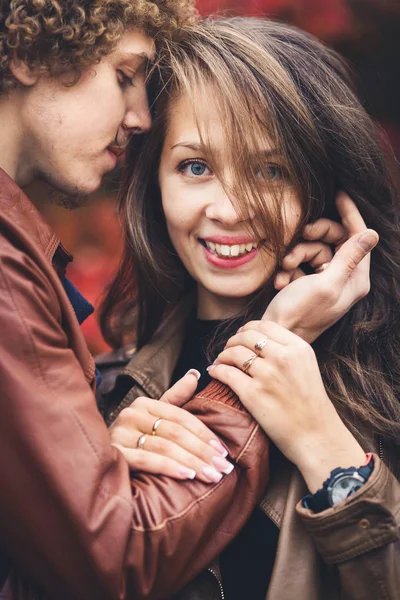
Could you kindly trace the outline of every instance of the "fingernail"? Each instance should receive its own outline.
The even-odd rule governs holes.
[[[223,446],[221,442],[218,441],[213,439],[209,441],[209,445],[219,452],[223,457],[229,456],[228,455],[228,450]]]
[[[207,467],[207,466],[202,468],[202,472],[206,478],[213,482],[217,483],[218,482],[222,479],[223,475],[223,474],[219,472],[215,469],[212,467]]]
[[[190,369],[186,374],[186,375],[191,374],[195,376],[198,382],[199,378],[200,380],[201,374],[198,370],[194,369]]]
[[[240,333],[243,329],[243,327],[240,327],[237,331],[237,333]]]
[[[179,476],[185,477],[185,478],[193,480],[196,476],[196,471],[193,471],[195,470],[184,467],[180,467],[179,469],[178,467],[178,472]]]
[[[206,372],[209,372],[214,369],[216,365],[214,364],[210,365],[209,368],[208,366],[206,370],[208,371]]]
[[[218,470],[219,471],[225,474],[227,474],[231,473],[234,468],[234,465],[223,458],[221,457],[213,457],[212,461],[214,465]]]
[[[376,236],[369,232],[362,234],[358,240],[358,243],[364,251],[368,252],[369,251],[377,244],[377,241]]]

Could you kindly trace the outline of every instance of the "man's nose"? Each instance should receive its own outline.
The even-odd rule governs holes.
[[[124,119],[123,124],[124,129],[128,129],[133,133],[146,133],[150,128],[152,123],[146,88],[145,85],[132,89],[127,100],[127,108]]]

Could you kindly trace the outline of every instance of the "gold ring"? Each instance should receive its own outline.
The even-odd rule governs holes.
[[[267,343],[268,339],[269,338],[265,338],[261,340],[260,340],[256,343],[254,347],[256,352],[261,353],[261,352]]]
[[[158,418],[154,423],[152,429],[152,436],[155,436],[156,434],[157,429],[162,421],[163,420],[162,418]]]
[[[144,444],[148,436],[146,435],[148,434],[142,434],[139,438],[137,442],[137,448],[139,449],[143,449]]]
[[[329,262],[325,262],[315,269],[315,273],[320,273],[324,271],[328,266],[330,264]]]
[[[248,372],[251,366],[257,357],[258,357],[257,354],[253,354],[243,363],[242,368],[243,372],[246,374],[248,374]]]

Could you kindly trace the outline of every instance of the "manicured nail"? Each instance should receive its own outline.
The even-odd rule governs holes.
[[[362,234],[358,240],[358,244],[360,245],[363,250],[367,252],[373,249],[377,243],[377,239],[376,236],[369,232],[365,232],[367,233]]]
[[[223,474],[219,472],[215,469],[212,467],[207,467],[207,466],[202,468],[202,472],[205,477],[211,481],[216,483],[220,481],[222,479],[223,475]]]
[[[212,371],[215,367],[217,365],[213,364],[206,368],[207,372],[208,372]]]
[[[228,455],[228,451],[222,444],[222,443],[217,440],[213,440],[215,439],[209,441],[209,445],[219,452],[223,457],[229,456]]]
[[[193,480],[196,476],[196,472],[195,470],[184,467],[180,467],[179,469],[178,467],[178,472],[179,476],[185,477],[185,478]]]
[[[186,375],[191,374],[195,376],[198,382],[199,378],[200,380],[201,374],[198,370],[194,369],[190,369],[186,374]]]
[[[218,470],[219,471],[225,474],[227,474],[231,473],[234,468],[234,465],[223,458],[221,457],[213,457],[212,461],[214,465]]]

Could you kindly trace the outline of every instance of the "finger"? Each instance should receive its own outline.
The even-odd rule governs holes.
[[[341,224],[326,218],[321,218],[314,222],[305,226],[303,233],[303,237],[305,240],[322,242],[334,245],[338,245],[346,240],[348,236],[348,234],[345,227]]]
[[[312,242],[304,243],[304,242],[296,245],[290,253],[286,255],[282,262],[282,268],[288,271],[294,271],[301,263],[310,263],[313,268],[317,268],[324,263],[329,262],[333,258],[333,253],[329,245],[321,242]]]
[[[258,355],[247,347],[241,345],[229,347],[219,354],[217,358],[213,364],[217,366],[223,364],[235,367],[240,370],[245,374],[251,377],[262,376],[267,376],[267,372],[270,365],[268,362],[268,353],[270,357],[274,357],[281,353],[283,346],[273,340],[268,340],[269,344],[265,347],[264,356]]]
[[[344,192],[339,192],[335,201],[337,208],[342,220],[343,225],[347,231],[349,237],[357,233],[360,233],[367,228],[366,224],[353,200]]]
[[[194,470],[198,479],[207,482],[219,482],[224,474],[229,474],[234,468],[233,464],[218,455],[213,455],[213,460],[209,463],[203,460],[183,447],[181,438],[177,444],[169,439],[158,436],[146,436],[142,449],[148,452],[163,456],[175,461],[189,469]]]
[[[196,477],[196,473],[193,469],[189,469],[185,466],[174,460],[167,457],[156,454],[139,449],[126,448],[117,444],[112,445],[119,450],[127,462],[132,472],[140,472],[159,475],[163,475],[180,480],[193,479]]]
[[[263,357],[266,355],[266,347],[270,340],[266,335],[262,335],[259,331],[249,329],[247,330],[243,330],[239,333],[237,333],[228,340],[226,344],[225,349],[231,348],[237,346],[245,347],[249,351],[257,354]],[[261,344],[261,347],[257,348],[256,346]]]
[[[172,404],[176,406],[181,406],[191,399],[195,393],[200,375],[199,371],[195,369],[191,369],[167,391],[163,395],[160,399],[161,402]]]
[[[138,439],[138,432],[152,436],[155,422],[159,421],[156,432],[156,436],[165,438],[179,445],[202,460],[210,464],[214,464],[214,458],[218,456],[226,457],[228,453],[226,449],[215,436],[197,417],[178,407],[161,403],[156,400],[141,398],[139,404],[135,404],[121,412],[118,424],[116,420],[111,431],[112,440],[127,446],[135,447]]]
[[[296,335],[284,327],[271,321],[265,320],[259,321],[252,321],[241,327],[239,331],[255,330],[261,333],[261,337],[263,333],[270,339],[275,341],[283,345],[287,345],[295,343],[304,343],[304,341]]]
[[[280,290],[287,286],[290,282],[291,280],[292,272],[291,271],[287,271],[281,270],[283,271],[279,271],[275,277],[274,282],[274,287],[276,290]]]
[[[370,251],[375,247],[379,240],[378,234],[373,230],[367,229],[361,235],[357,234],[351,237],[338,251],[326,269],[319,276],[327,278],[336,285],[343,287],[357,268],[359,280],[365,280],[365,283],[369,283]]]
[[[197,417],[186,410],[176,406],[158,402],[153,400],[147,399],[146,407],[148,411],[155,419],[160,418],[179,424],[190,432],[206,445],[211,447],[224,457],[228,456],[228,451],[218,439],[214,433]]]
[[[237,368],[226,364],[220,364],[218,365],[212,365],[209,368],[209,372],[210,376],[227,385],[236,393],[242,403],[251,414],[251,398],[254,397],[253,388],[253,379]]]
[[[292,272],[291,278],[291,282],[306,276],[305,272],[302,269],[298,268]]]

